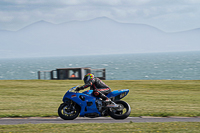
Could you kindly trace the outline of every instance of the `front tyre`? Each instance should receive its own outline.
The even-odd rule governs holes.
[[[71,103],[73,102],[69,103],[63,103],[59,106],[58,110],[58,114],[62,119],[67,120],[72,120],[78,117],[79,113],[80,113],[80,109],[78,105],[75,103]]]
[[[130,115],[131,111],[130,105],[124,101],[120,100],[119,101],[115,101],[115,103],[120,107],[114,108],[110,108],[108,109],[108,113],[112,118],[117,119],[125,119]]]

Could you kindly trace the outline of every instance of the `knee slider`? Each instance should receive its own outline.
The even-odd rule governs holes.
[[[95,96],[99,96],[99,92],[96,92],[95,90],[94,94]]]

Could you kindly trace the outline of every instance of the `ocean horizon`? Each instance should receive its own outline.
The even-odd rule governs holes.
[[[54,70],[57,68],[63,68],[86,67],[90,67],[93,69],[102,68],[106,68],[106,80],[200,80],[200,51],[193,51],[191,52],[179,52],[157,53],[146,53],[126,54],[104,55],[93,55],[77,56],[55,57],[49,57],[15,58],[4,58],[0,59],[0,80],[25,80],[38,79],[38,71],[43,71]]]

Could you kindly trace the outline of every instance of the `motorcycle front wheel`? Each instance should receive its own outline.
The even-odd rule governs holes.
[[[114,108],[110,108],[108,109],[108,113],[112,118],[117,119],[125,119],[130,115],[131,111],[130,105],[124,101],[120,100],[119,101],[115,101],[115,103],[120,107]]]
[[[67,120],[72,120],[78,117],[79,113],[80,113],[80,109],[78,105],[75,103],[63,103],[59,106],[58,110],[58,114],[62,119]]]

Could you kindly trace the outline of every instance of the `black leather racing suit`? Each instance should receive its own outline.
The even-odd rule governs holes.
[[[103,81],[98,78],[97,79],[96,77],[91,79],[86,83],[84,83],[86,84],[80,87],[81,90],[86,88],[89,87],[90,87],[90,90],[93,90],[93,95],[101,98],[104,100],[108,99],[107,98],[107,96],[105,96],[111,92],[111,90]]]

